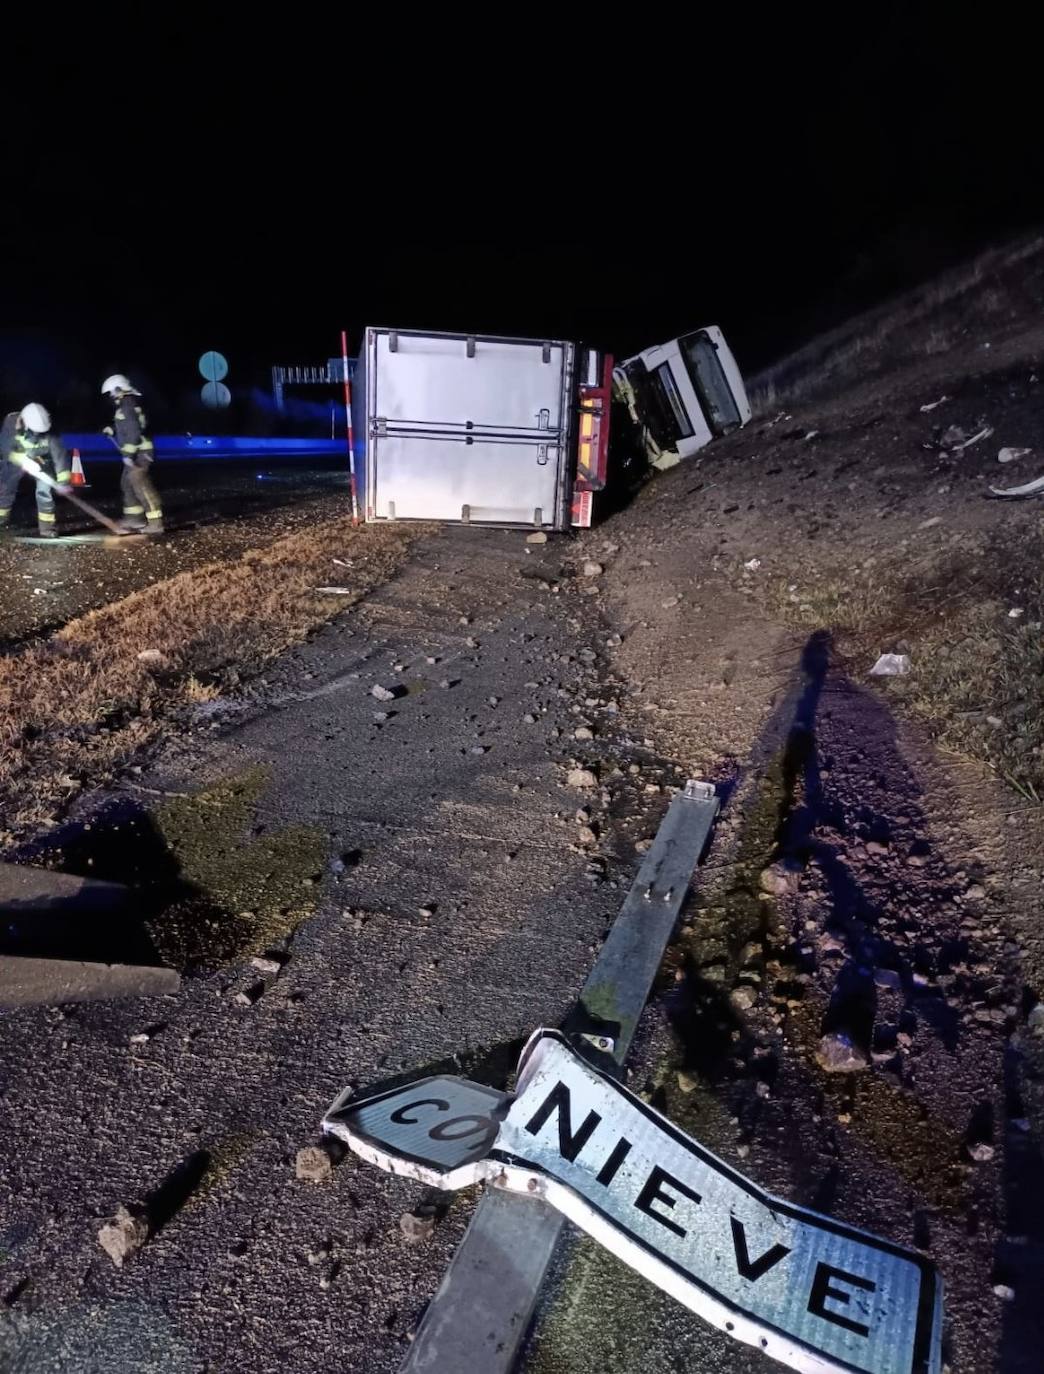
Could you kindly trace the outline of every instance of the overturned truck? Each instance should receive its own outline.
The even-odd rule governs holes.
[[[662,468],[687,457],[714,437],[748,421],[751,412],[740,373],[719,329],[711,326],[644,352],[614,368],[612,356],[573,342],[377,328],[368,328],[355,380],[353,407],[356,433],[365,437],[364,500],[367,521],[412,519],[558,530],[592,525],[595,495],[611,481],[614,457],[610,444],[612,404],[625,408],[633,432],[626,440],[631,464],[640,446],[643,461]]]

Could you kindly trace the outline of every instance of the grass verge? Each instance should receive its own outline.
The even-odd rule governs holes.
[[[819,569],[816,576],[799,587],[779,583],[766,593],[770,609],[788,622],[832,630],[840,654],[860,677],[879,652],[905,652],[911,657],[911,672],[905,677],[883,680],[890,697],[927,724],[941,744],[981,760],[1028,801],[1044,804],[1044,521],[1025,540],[1012,541],[999,535],[971,556],[964,552],[905,572],[878,564],[871,568]]]
[[[422,528],[404,526],[353,529],[349,518],[336,518],[246,553],[234,561],[214,563],[156,584],[70,623],[49,639],[0,660],[0,847],[53,821],[82,787],[103,781],[158,736],[165,721],[229,688],[389,578]],[[320,595],[315,588],[333,583],[348,590],[348,595]],[[351,566],[333,564],[335,556]]]

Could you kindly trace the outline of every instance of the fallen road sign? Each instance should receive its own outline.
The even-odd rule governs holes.
[[[458,1188],[482,1180],[497,1188],[544,1200],[643,1275],[715,1326],[799,1371],[871,1374],[939,1374],[943,1295],[936,1271],[926,1257],[765,1193],[573,1050],[558,1032],[538,1031],[522,1055],[517,1091],[513,1096],[444,1076],[354,1101],[338,1099],[322,1126],[374,1164],[444,1188]]]

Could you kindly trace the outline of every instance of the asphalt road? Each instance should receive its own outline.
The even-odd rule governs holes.
[[[22,483],[9,532],[0,538],[0,649],[54,629],[81,614],[147,585],[212,560],[227,557],[330,514],[348,511],[348,485],[342,465],[312,465],[295,462],[252,464],[225,461],[193,464],[159,462],[153,472],[164,504],[166,537],[148,541],[100,542],[101,531],[77,510],[58,498],[59,531],[73,536],[99,536],[99,542],[22,542],[36,537],[35,510],[30,483]],[[87,471],[92,486],[81,495],[111,518],[120,517],[119,464],[95,464]]]
[[[226,779],[264,778],[256,803],[223,840],[217,801],[206,824],[221,852],[199,859],[185,835],[162,855],[188,875],[211,872],[206,920],[228,932],[238,916],[217,900],[229,872],[263,917],[267,892],[288,882],[315,911],[294,934],[270,931],[267,944],[283,971],[260,977],[240,949],[213,972],[188,975],[179,994],[153,1001],[23,1011],[7,1015],[0,1057],[8,1160],[0,1223],[0,1367],[17,1371],[154,1370],[391,1371],[465,1226],[474,1199],[457,1198],[426,1245],[407,1245],[397,1219],[421,1201],[421,1189],[348,1160],[322,1185],[295,1179],[295,1151],[315,1141],[321,1112],[348,1081],[362,1086],[467,1052],[501,1082],[521,1037],[565,1014],[621,901],[634,865],[634,848],[610,849],[590,871],[574,811],[587,800],[598,814],[602,800],[565,789],[560,765],[573,756],[577,719],[605,717],[605,737],[583,748],[643,770],[610,778],[614,806],[634,812],[630,825],[654,829],[667,798],[638,796],[660,767],[640,744],[613,738],[612,715],[582,702],[600,699],[598,616],[572,625],[545,583],[522,575],[533,563],[519,534],[458,531],[427,541],[400,577],[285,662],[247,712],[217,718],[142,785],[187,793]],[[203,1180],[137,1256],[118,1271],[97,1246],[96,1230],[121,1205],[146,1198],[204,1152]],[[84,839],[97,876],[150,876],[149,822],[137,811],[136,830],[99,818]],[[405,687],[400,699],[384,705],[369,694],[374,683]],[[150,930],[163,944],[163,911]]]

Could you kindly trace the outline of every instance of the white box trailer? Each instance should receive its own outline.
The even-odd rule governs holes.
[[[572,342],[370,327],[355,376],[353,407],[356,433],[365,438],[363,501],[367,521],[412,519],[558,530],[591,524],[594,495],[606,486],[609,469],[609,427],[614,390],[627,403],[653,465],[665,468],[751,418],[742,376],[719,328],[707,327],[644,351],[614,369],[612,357]]]
[[[365,519],[416,519],[562,530],[572,524],[590,525],[592,492],[604,486],[613,361],[571,342],[369,328],[355,384],[357,398],[365,397]]]

